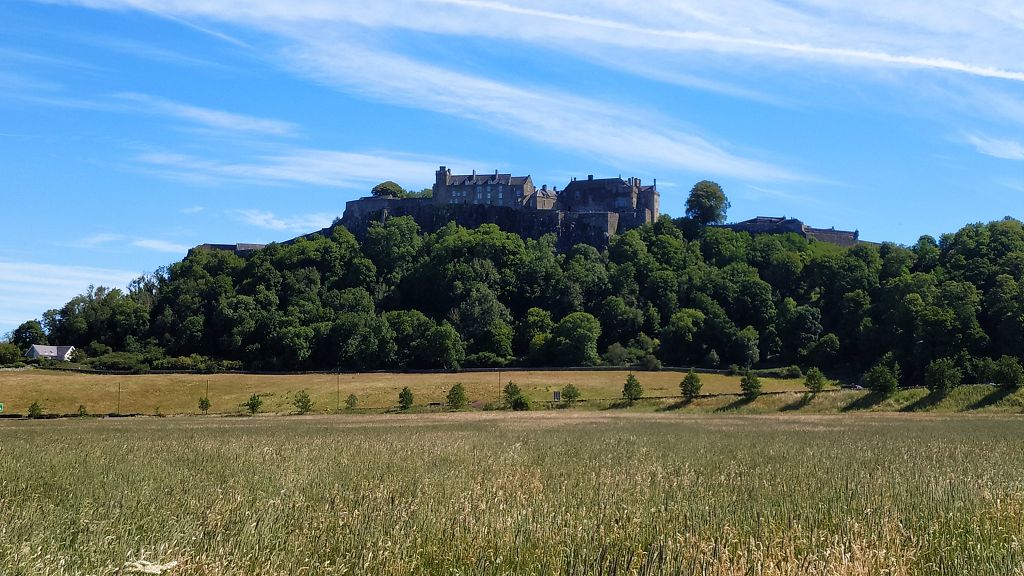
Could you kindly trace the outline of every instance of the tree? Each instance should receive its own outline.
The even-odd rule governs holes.
[[[718,224],[725,222],[726,214],[731,205],[721,187],[715,182],[704,180],[694,185],[686,202],[686,216],[701,225]]]
[[[36,320],[31,320],[23,323],[16,328],[11,334],[11,342],[18,346],[24,352],[33,345],[38,344],[48,344],[46,335],[40,323]]]
[[[561,398],[569,405],[571,405],[580,398],[581,394],[578,388],[572,384],[566,384],[561,391]]]
[[[994,377],[996,383],[1017,388],[1024,386],[1024,370],[1017,358],[1009,356],[1002,356],[996,361]]]
[[[358,399],[355,394],[351,394],[346,398],[345,402],[346,408],[350,410],[355,409],[358,403]]]
[[[22,360],[22,352],[16,344],[8,342],[0,342],[0,365],[13,364]]]
[[[941,396],[945,396],[954,388],[958,386],[962,383],[963,377],[962,373],[953,360],[949,358],[941,358],[932,361],[927,367],[925,373],[925,382],[928,389],[934,394]]]
[[[460,383],[456,383],[449,391],[446,397],[447,403],[450,409],[458,410],[466,406],[467,402],[467,397],[465,387]]]
[[[698,376],[692,367],[685,378],[681,381],[680,386],[681,394],[687,402],[691,401],[699,395],[702,388],[702,383],[699,376]]]
[[[869,389],[881,395],[888,396],[895,392],[898,386],[898,379],[893,372],[893,370],[882,361],[868,370],[863,376],[863,380]]]
[[[406,195],[406,190],[396,183],[389,180],[380,183],[373,187],[372,194],[375,197],[386,197],[401,198]]]
[[[592,366],[597,364],[601,361],[597,351],[597,342],[601,332],[601,323],[593,316],[585,312],[574,312],[562,319],[554,329],[552,335],[551,345],[561,364],[573,366]]]
[[[637,378],[631,373],[630,373],[625,381],[622,392],[622,396],[628,405],[631,405],[643,397],[643,389]]]
[[[211,407],[211,403],[208,397],[204,396],[198,399],[198,407],[202,413],[202,414],[206,415]]]
[[[254,415],[261,409],[263,402],[261,398],[257,393],[253,393],[249,399],[245,402],[244,407],[247,408],[250,414]]]
[[[292,402],[299,414],[305,414],[311,411],[313,407],[313,402],[308,394],[305,390],[301,390],[295,394]]]
[[[43,407],[39,401],[33,401],[28,410],[28,414],[29,418],[36,419],[42,417],[43,413]]]
[[[503,397],[506,405],[511,407],[516,398],[523,396],[521,389],[513,381],[509,381],[503,390]]]
[[[762,390],[760,381],[758,377],[754,372],[747,370],[741,379],[741,389],[745,398],[749,400],[755,399],[761,394]]]
[[[804,385],[812,394],[816,394],[822,391],[826,383],[826,379],[821,370],[816,367],[812,367],[807,370],[805,377]]]
[[[399,396],[399,408],[404,411],[409,409],[413,406],[414,398],[413,393],[410,388],[406,386],[400,391]]]

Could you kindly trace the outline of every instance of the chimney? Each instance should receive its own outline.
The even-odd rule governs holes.
[[[495,169],[495,176],[498,176],[499,172],[498,169]]]
[[[657,182],[656,178],[653,179],[653,184],[656,189]]]
[[[541,189],[546,192],[547,190],[547,186],[548,185],[544,184]]]
[[[475,169],[472,171],[472,175],[475,181],[476,175],[476,173]]]
[[[593,179],[593,175],[591,174],[589,175],[588,176],[588,181],[592,181]]]

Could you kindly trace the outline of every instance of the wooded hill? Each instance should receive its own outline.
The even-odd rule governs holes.
[[[193,251],[185,259],[133,283],[127,291],[95,288],[17,329],[10,339],[20,347],[43,341],[80,346],[95,367],[189,369],[243,368],[266,370],[456,368],[460,366],[642,364],[760,367],[799,364],[857,375],[880,363],[905,383],[920,383],[933,360],[948,359],[966,381],[991,381],[1024,355],[1024,227],[1015,219],[971,225],[937,240],[925,235],[913,246],[861,244],[847,249],[790,235],[753,235],[666,218],[614,238],[605,252],[580,244],[567,253],[557,253],[552,237],[529,241],[488,224],[472,231],[453,225],[425,235],[410,218],[394,218],[371,227],[362,243],[340,226],[329,236],[286,245],[272,244],[245,257],[222,251]]]

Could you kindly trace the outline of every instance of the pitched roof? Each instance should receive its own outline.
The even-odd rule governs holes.
[[[530,180],[531,176],[513,176],[509,174],[494,173],[490,174],[450,175],[449,180],[449,185],[455,186],[478,185],[492,185],[496,184],[505,185],[523,185]]]
[[[29,351],[35,351],[38,356],[51,356],[62,357],[75,348],[72,346],[64,346],[42,345],[35,344],[30,347]]]

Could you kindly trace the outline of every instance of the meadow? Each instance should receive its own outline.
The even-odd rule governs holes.
[[[0,403],[5,403],[5,412],[25,414],[32,403],[38,401],[47,413],[74,414],[82,405],[90,413],[184,414],[198,412],[197,401],[209,391],[212,414],[244,413],[243,403],[253,394],[260,394],[266,412],[288,412],[294,409],[291,403],[295,393],[303,389],[310,395],[318,412],[334,411],[351,394],[357,395],[359,408],[386,409],[396,406],[399,391],[406,385],[413,390],[417,406],[443,402],[449,389],[457,382],[465,386],[469,400],[480,407],[487,403],[498,403],[501,387],[513,380],[533,402],[552,400],[552,392],[568,384],[576,385],[587,399],[614,399],[620,396],[628,371],[604,370],[433,373],[253,374],[151,374],[119,376],[43,370],[0,371]],[[679,394],[679,383],[685,374],[672,371],[638,373],[647,396],[670,396]],[[717,374],[702,374],[705,394],[740,392],[739,377]],[[764,391],[802,390],[802,380],[762,378]]]
[[[114,575],[129,561],[177,562],[172,575],[428,574],[989,575],[1024,575],[1024,417],[905,414],[722,416],[612,411],[547,411],[532,413],[484,412],[445,414],[315,416],[284,418],[163,418],[0,421],[0,573],[7,575]]]

